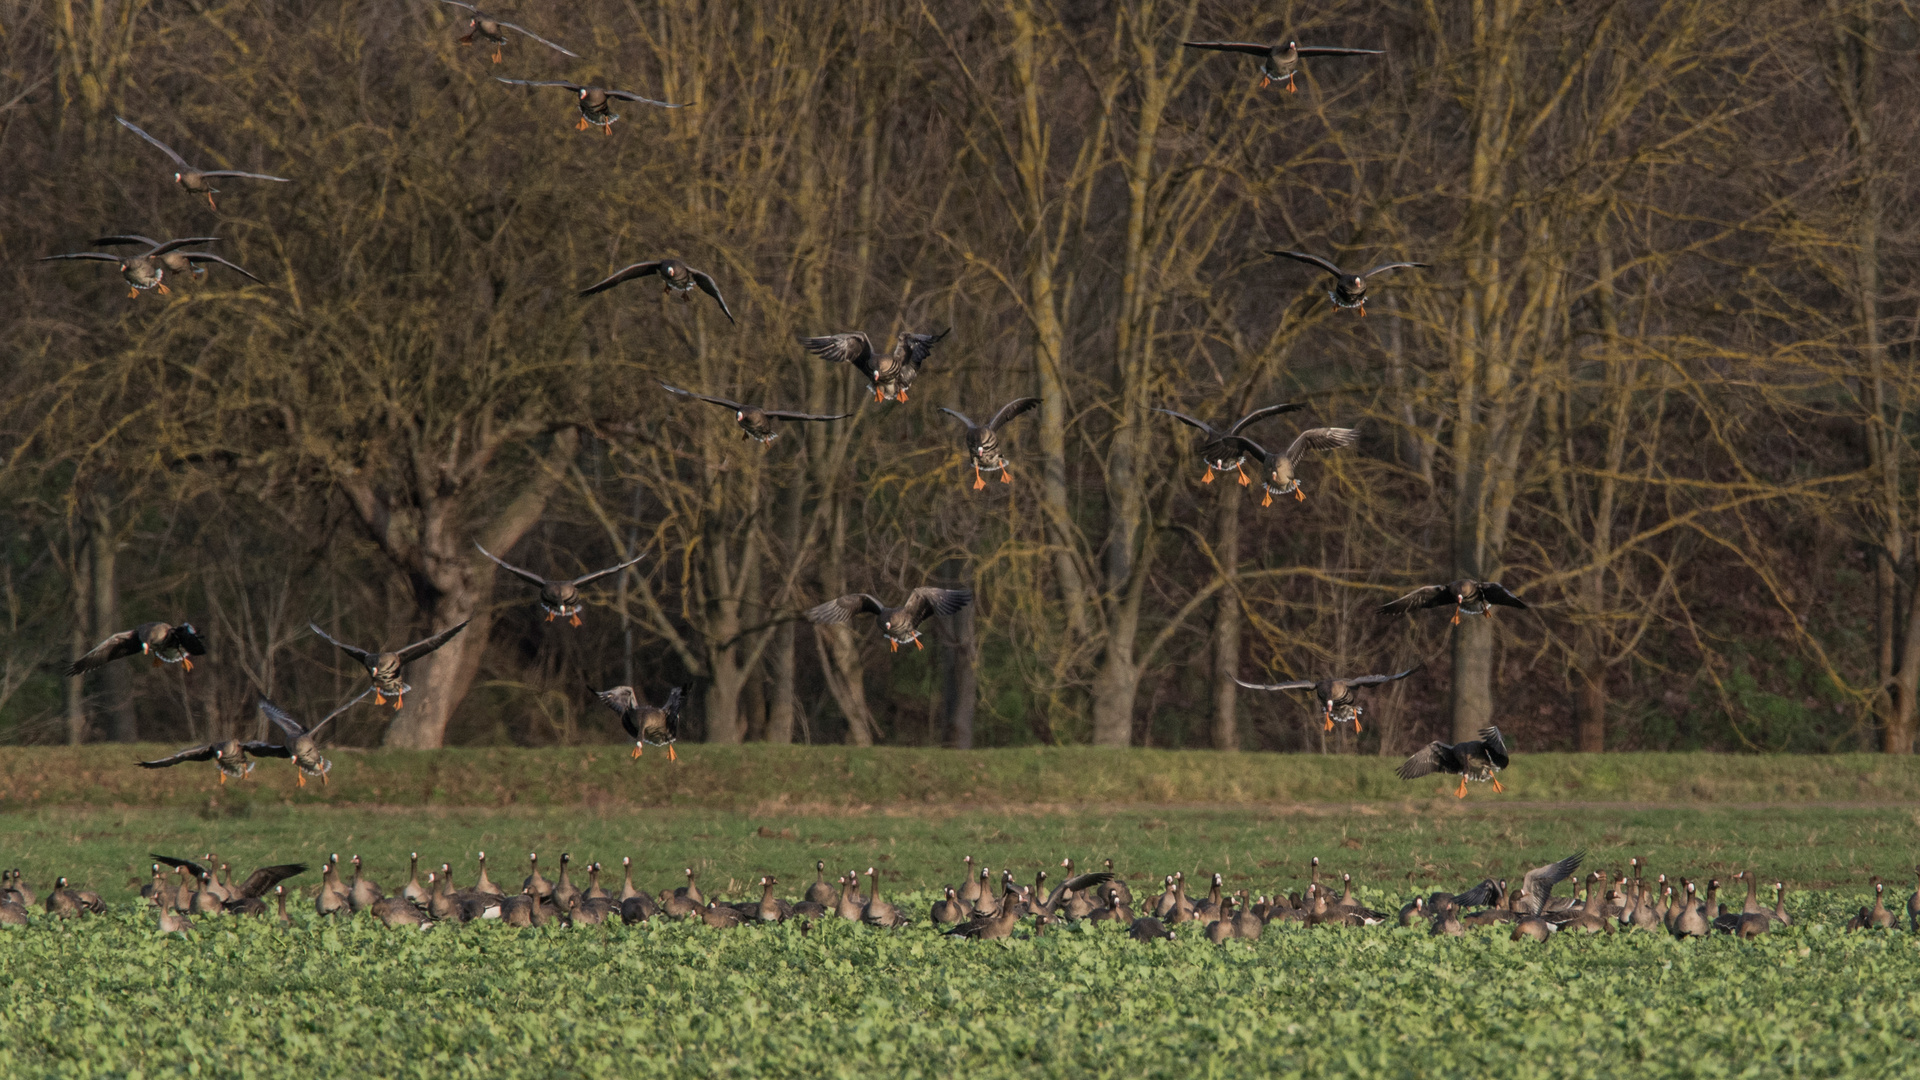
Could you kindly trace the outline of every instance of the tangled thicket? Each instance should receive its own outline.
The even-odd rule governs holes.
[[[351,714],[337,737],[402,745],[613,738],[580,683],[701,684],[690,726],[705,739],[981,744],[1056,742],[1394,752],[1496,719],[1520,748],[1912,749],[1920,671],[1920,608],[1910,603],[1919,499],[1904,417],[1920,399],[1914,340],[1915,73],[1913,13],[1895,2],[1476,0],[1464,18],[1419,3],[1225,4],[1212,0],[995,0],[979,5],[589,0],[519,16],[585,60],[511,41],[503,64],[455,44],[464,13],[443,3],[0,0],[0,212],[12,298],[0,313],[0,435],[6,504],[0,739],[183,738],[258,729],[255,694],[331,707],[355,675],[304,633],[307,621],[387,646],[472,616],[464,641],[421,663],[406,711]],[[1261,507],[1234,483],[1201,485],[1193,440],[1154,406],[1220,419],[1278,399],[1310,403],[1262,432],[1278,443],[1309,423],[1360,427],[1362,443],[1309,465],[1307,502]],[[980,599],[913,656],[793,616],[843,590],[900,596],[922,582],[971,584]],[[215,269],[206,281],[134,300],[106,266],[34,261],[120,231],[207,237],[266,286]],[[954,327],[904,404],[871,402],[854,372],[801,353],[793,334]],[[68,655],[139,619],[186,617],[210,636],[215,655],[184,680],[125,669],[79,685],[57,676]],[[1237,694],[1230,679],[1396,670],[1421,660],[1426,671],[1380,695],[1363,736],[1323,735],[1309,703]],[[523,567],[576,572],[648,553],[573,629],[542,622],[527,590],[478,559],[475,539]],[[1372,609],[1408,586],[1473,574],[1505,582],[1535,608],[1463,625],[1376,617]],[[1259,87],[1250,62],[1180,49],[1181,39],[1283,38],[1386,49],[1378,59],[1307,61],[1297,95]],[[1434,264],[1381,281],[1365,319],[1331,309],[1315,274],[1260,254],[1276,246]],[[582,301],[573,292],[621,264],[673,254],[715,274],[741,322],[634,285]],[[1030,392],[1046,403],[1007,429],[1017,483],[974,493],[948,405],[976,417]],[[601,82],[693,106],[626,109],[612,136],[577,132],[565,93],[505,86],[494,75]],[[656,383],[855,418],[746,443],[718,409],[670,400]],[[216,210],[174,188],[165,159],[112,121],[121,114],[196,160],[293,177],[292,185],[231,183]]]

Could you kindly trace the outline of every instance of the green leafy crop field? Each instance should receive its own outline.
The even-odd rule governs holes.
[[[42,889],[58,874],[100,891],[113,911],[68,922],[36,913],[32,925],[0,934],[0,1076],[643,1076],[1632,1076],[1920,1076],[1920,936],[1903,931],[1843,932],[1871,873],[1890,879],[1889,906],[1904,907],[1920,842],[1920,814],[1911,805],[1750,807],[1510,803],[1478,789],[1469,801],[1294,806],[965,808],[913,804],[810,812],[590,806],[538,808],[316,806],[234,801],[188,809],[48,807],[0,814],[0,860]],[[1082,868],[1110,857],[1143,899],[1163,873],[1224,874],[1230,888],[1299,890],[1313,855],[1375,907],[1539,864],[1583,847],[1601,870],[1642,855],[1656,872],[1728,879],[1737,868],[1788,881],[1795,925],[1747,942],[1622,932],[1611,938],[1512,943],[1498,927],[1435,940],[1423,929],[1270,927],[1258,942],[1213,946],[1191,925],[1174,942],[1135,943],[1113,928],[1084,924],[1002,942],[945,940],[929,927],[926,908],[968,855],[1025,879],[1071,855]],[[359,853],[387,891],[398,890],[410,851],[472,883],[474,852],[488,850],[495,882],[517,887],[534,849],[550,877],[560,851],[613,865],[631,856],[640,885],[660,891],[693,867],[707,892],[743,899],[760,873],[778,874],[782,896],[798,897],[820,858],[835,872],[873,866],[916,925],[890,932],[839,922],[716,930],[692,922],[513,929],[492,922],[392,931],[365,917],[318,918],[309,898],[318,870],[289,882],[302,887],[288,931],[261,920],[203,916],[189,936],[161,936],[136,895],[152,851],[193,857],[212,850],[236,868]]]

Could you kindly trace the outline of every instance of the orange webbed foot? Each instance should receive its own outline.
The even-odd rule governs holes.
[[[1004,484],[1012,484],[1013,480],[1010,473],[1010,469],[1003,468],[1000,478],[1000,482]]]
[[[897,653],[899,648],[899,641],[890,639],[891,651]]]
[[[976,477],[972,489],[976,491],[982,490],[986,487],[986,483],[983,478],[977,466],[974,473]]]
[[[1267,88],[1272,82],[1271,78],[1263,76],[1259,85],[1261,89]]]
[[[643,756],[643,746],[637,742],[631,755],[631,760],[637,760]]]
[[[1504,788],[1497,779],[1493,779],[1492,784],[1494,791],[1497,793],[1503,792]]]
[[[129,298],[137,298],[139,294],[139,290],[136,288],[132,288],[129,293]]]
[[[1236,472],[1238,476],[1238,481],[1241,486],[1251,486],[1251,480],[1247,477],[1242,468],[1236,466]]]
[[[1466,782],[1463,776],[1456,793],[1456,798],[1464,798],[1466,793]]]
[[[217,211],[217,205],[211,193],[209,193],[208,198],[209,204],[211,208]]]
[[[584,116],[576,123],[576,130],[583,131],[588,130],[589,122]]]
[[[172,291],[163,283],[158,283],[156,287],[157,292],[163,295],[168,295]]]
[[[569,620],[571,625],[576,628],[583,625],[583,621],[576,612]]]
[[[1362,726],[1357,714],[1354,720],[1354,728],[1356,736],[1362,732]]]
[[[220,771],[218,778],[218,782],[222,787],[226,782],[227,777],[225,771]]]
[[[1461,621],[1459,609],[1457,607],[1455,612],[1451,619],[1451,624],[1456,626],[1460,624]]]
[[[403,695],[395,695],[393,706],[396,711],[401,710],[403,703]]]
[[[908,390],[902,389],[897,396],[897,400],[901,402],[906,402],[908,399]]]
[[[556,613],[549,610],[544,621],[549,622],[553,621],[556,617]]]
[[[191,660],[187,658],[183,658],[182,661],[183,669],[190,673],[193,669],[193,665]]]
[[[1213,470],[1209,467],[1202,479],[1201,483],[1210,484],[1213,482]]]
[[[877,403],[883,400],[883,395],[881,390],[877,385],[875,388],[875,395],[874,399]]]
[[[492,62],[497,64],[501,62],[503,57],[500,49],[497,48],[491,55]]]
[[[1273,498],[1271,492],[1265,492],[1261,506],[1264,507],[1270,507],[1273,502]]]
[[[672,743],[667,746],[670,761],[677,762],[677,754]]]
[[[1306,498],[1303,489],[1296,487],[1294,494],[1296,501],[1304,502]]]
[[[917,636],[913,641],[913,642],[917,650],[921,650],[925,647]]]
[[[1493,617],[1493,613],[1490,607],[1483,610],[1482,614],[1484,618],[1488,618],[1489,619]]]
[[[1286,86],[1287,92],[1292,93],[1297,92],[1293,76],[1289,76]]]
[[[306,785],[306,778],[304,773],[297,773],[296,777],[297,781],[297,786],[304,788]]]
[[[386,700],[382,693],[376,688],[374,692],[376,707],[385,705]]]
[[[611,136],[612,132],[611,121],[609,121],[601,126],[604,135]]]
[[[1329,731],[1333,730],[1334,724],[1330,714],[1325,717],[1325,725],[1324,730]]]
[[[330,786],[330,778],[329,780],[330,773],[323,772],[321,775],[321,781],[324,786]]]

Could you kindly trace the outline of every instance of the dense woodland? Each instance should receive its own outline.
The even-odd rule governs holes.
[[[690,739],[998,746],[1048,742],[1390,754],[1497,721],[1517,749],[1913,750],[1920,668],[1915,344],[1916,16],[1897,0],[1553,2],[998,0],[969,4],[583,0],[504,13],[583,56],[573,61],[526,39],[462,48],[465,11],[429,0],[0,0],[0,454],[5,505],[0,741],[179,740],[263,732],[258,695],[317,716],[359,690],[365,675],[305,628],[390,648],[471,617],[469,631],[413,669],[405,710],[356,708],[331,737],[364,745],[593,743],[620,733],[583,685],[694,686]],[[1308,462],[1304,503],[1202,476],[1196,438],[1155,406],[1222,421],[1276,400],[1308,403],[1256,433],[1281,446],[1307,425],[1358,426],[1360,444]],[[134,298],[108,263],[36,261],[114,233],[203,237],[265,284],[225,271]],[[857,371],[803,353],[794,335],[951,328],[904,402],[876,402]],[[896,601],[920,583],[971,586],[975,606],[929,624],[931,648],[892,653],[870,623],[815,628],[797,613],[848,590]],[[107,634],[147,619],[193,620],[211,652],[191,673],[130,662],[65,680],[64,664]],[[1363,733],[1324,733],[1311,696],[1244,692],[1231,681],[1422,671],[1373,695]],[[1472,574],[1503,582],[1532,605],[1494,618],[1382,617],[1374,609],[1414,586]],[[555,577],[648,556],[591,597],[582,628],[544,621],[531,589],[479,558],[473,543]],[[1384,57],[1305,60],[1296,93],[1260,85],[1252,59],[1181,49],[1182,39],[1286,40],[1386,50]],[[621,265],[673,254],[714,275],[739,322],[641,282],[583,300],[576,292]],[[975,491],[952,407],[977,418],[1026,393],[1045,403],[1004,430],[1015,483]],[[1327,303],[1324,276],[1261,253],[1285,246],[1364,266],[1403,258],[1433,265],[1376,279],[1365,318]],[[746,442],[724,411],[665,395],[658,381],[752,402],[855,416]],[[691,107],[624,106],[611,134],[579,130],[568,92],[503,85],[494,76],[598,82]],[[293,183],[224,183],[216,210],[171,182],[172,164],[113,117],[123,114],[197,163],[291,177]]]

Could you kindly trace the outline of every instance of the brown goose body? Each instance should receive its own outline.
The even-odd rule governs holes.
[[[805,350],[832,362],[850,363],[868,377],[877,401],[907,401],[911,384],[936,345],[950,332],[950,328],[935,334],[922,334],[901,330],[891,352],[882,354],[875,350],[867,334],[857,331],[798,339]]]
[[[1381,55],[1384,51],[1341,47],[1301,46],[1295,41],[1290,40],[1280,44],[1270,45],[1242,42],[1208,41],[1187,41],[1182,43],[1185,48],[1244,54],[1259,57],[1260,89],[1275,83],[1281,83],[1288,92],[1296,92],[1294,82],[1302,57],[1317,56],[1341,57]]]
[[[465,629],[471,620],[464,620],[458,624],[395,651],[385,652],[364,649],[339,641],[311,622],[309,629],[319,637],[347,654],[366,668],[371,682],[376,705],[384,705],[390,696],[396,711],[402,707],[404,694],[412,688],[401,679],[401,671],[404,666],[439,649]]]
[[[569,579],[548,579],[505,562],[490,552],[482,545],[475,543],[480,553],[502,569],[539,589],[539,605],[546,613],[546,621],[550,622],[557,618],[566,618],[573,627],[584,625],[579,613],[584,605],[580,593],[580,588],[629,568],[646,557],[644,553],[614,566]]]
[[[1363,730],[1359,721],[1365,710],[1359,703],[1358,690],[1404,679],[1420,669],[1417,665],[1400,673],[1330,678],[1317,681],[1297,680],[1275,684],[1254,684],[1234,677],[1236,683],[1244,688],[1271,691],[1312,690],[1321,703],[1325,722],[1324,730],[1332,730],[1336,723],[1354,723],[1356,735]]]

